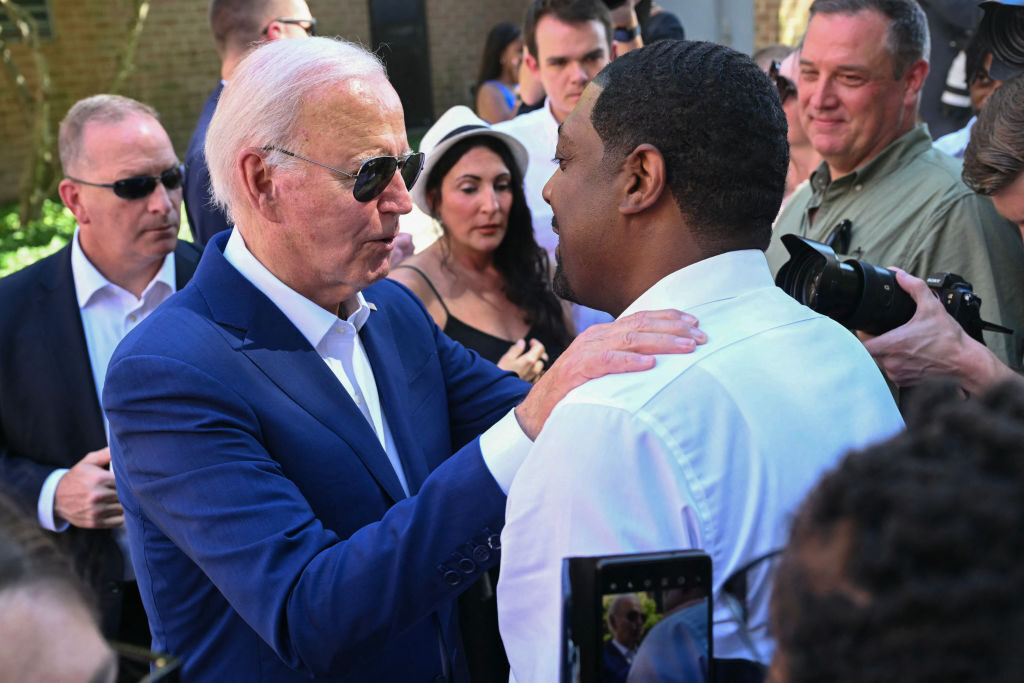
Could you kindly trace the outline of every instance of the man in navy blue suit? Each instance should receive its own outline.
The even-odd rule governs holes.
[[[255,44],[265,41],[306,37],[315,33],[316,23],[305,0],[210,0],[209,19],[217,52],[221,62],[221,79],[205,101],[188,147],[185,160],[188,171],[185,181],[184,199],[189,226],[195,243],[205,246],[213,235],[230,227],[225,211],[214,204],[209,187],[210,178],[204,153],[206,133],[224,86],[234,69]]]
[[[190,285],[127,338],[111,360],[104,398],[112,434],[112,457],[137,573],[157,649],[181,656],[189,681],[255,680],[460,681],[466,678],[453,602],[458,593],[498,560],[506,492],[532,439],[559,398],[591,376],[652,367],[649,351],[690,351],[702,336],[691,317],[666,310],[587,330],[532,389],[444,336],[412,292],[386,278],[400,215],[412,209],[408,189],[415,182],[423,158],[408,151],[401,104],[376,56],[345,42],[317,38],[266,44],[248,55],[227,84],[208,131],[206,149],[215,197],[234,219],[235,229],[212,240]]]

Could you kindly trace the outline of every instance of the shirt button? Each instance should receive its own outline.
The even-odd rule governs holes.
[[[363,397],[359,394],[355,394],[354,399],[357,405],[362,405],[363,401]]]
[[[862,190],[862,186],[861,184],[857,184],[856,186],[855,184],[854,190],[858,192]]]
[[[130,314],[128,317],[128,321],[131,323],[135,323],[137,320],[137,316],[134,314]]]

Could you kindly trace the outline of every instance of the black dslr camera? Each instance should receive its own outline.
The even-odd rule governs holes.
[[[776,284],[799,302],[849,328],[875,335],[886,332],[907,322],[916,310],[916,305],[911,297],[898,286],[894,272],[854,259],[839,262],[833,249],[826,245],[788,233],[781,238],[791,258],[778,272]],[[973,291],[971,284],[958,275],[950,273],[936,273],[927,278],[928,285],[937,295],[947,311],[971,337],[984,344],[982,330],[1011,333],[1010,329],[982,320],[980,315],[981,299]]]

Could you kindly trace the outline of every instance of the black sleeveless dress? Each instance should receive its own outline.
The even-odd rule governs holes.
[[[482,331],[467,324],[451,314],[444,301],[431,281],[422,270],[414,266],[404,264],[395,267],[412,270],[419,274],[433,292],[447,315],[447,321],[443,330],[448,337],[460,343],[466,348],[476,351],[481,357],[494,363],[498,362],[516,340],[506,340]],[[550,335],[544,333],[531,326],[524,337],[528,341],[534,338],[543,344],[549,359],[547,363],[549,365],[565,350],[566,346],[552,339]]]

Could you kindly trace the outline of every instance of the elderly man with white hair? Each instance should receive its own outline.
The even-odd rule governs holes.
[[[386,278],[400,215],[412,208],[408,190],[417,179],[423,156],[409,152],[399,99],[374,55],[343,41],[314,38],[268,44],[248,55],[226,86],[208,132],[206,150],[215,198],[234,218],[235,229],[211,240],[191,285],[127,337],[111,361],[104,397],[112,435],[111,449],[135,566],[157,649],[182,657],[188,681],[465,680],[464,660],[453,606],[456,595],[498,560],[506,490],[555,402],[590,376],[652,367],[648,352],[693,350],[695,319],[671,310],[627,319],[585,333],[533,388],[446,338],[411,292]]]

